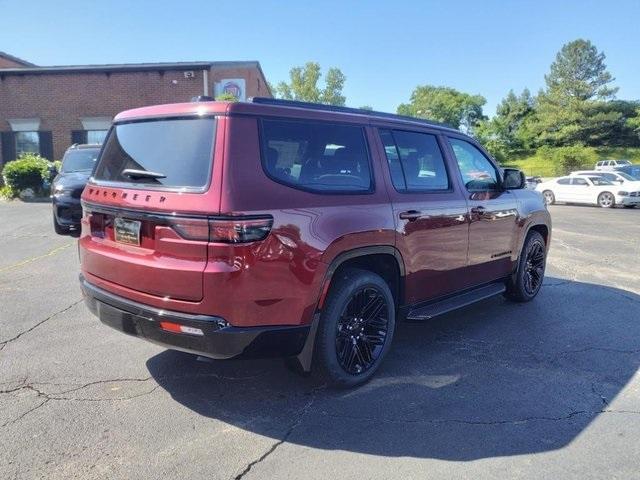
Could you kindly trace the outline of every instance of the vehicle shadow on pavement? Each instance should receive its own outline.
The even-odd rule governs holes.
[[[598,416],[619,414],[639,408],[620,393],[640,366],[640,295],[624,290],[548,277],[538,299],[526,304],[513,304],[499,297],[422,324],[400,324],[392,348],[380,372],[370,383],[350,391],[332,390],[287,371],[279,360],[242,360],[223,362],[204,362],[191,355],[167,351],[148,359],[147,366],[155,380],[179,403],[200,414],[251,432],[292,443],[319,449],[351,451],[375,455],[463,460],[541,452],[562,448],[572,441]]]

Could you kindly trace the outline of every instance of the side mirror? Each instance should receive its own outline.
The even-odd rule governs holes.
[[[521,189],[525,188],[526,184],[526,178],[523,172],[517,169],[509,168],[505,168],[503,171],[503,179],[502,184],[504,189],[508,190],[515,189]]]

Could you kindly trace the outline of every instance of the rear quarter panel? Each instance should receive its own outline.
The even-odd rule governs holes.
[[[229,118],[220,203],[222,214],[243,215],[270,214],[274,219],[273,229],[267,240],[253,247],[231,247],[212,262],[210,257],[209,267],[216,268],[216,262],[230,268],[225,289],[234,299],[235,308],[241,310],[232,312],[234,317],[261,324],[297,324],[310,322],[318,300],[329,264],[340,254],[359,247],[377,245],[394,245],[394,227],[390,204],[378,166],[378,161],[370,151],[375,192],[366,194],[327,194],[311,193],[280,184],[267,177],[261,165],[259,138],[259,120],[255,117],[235,116]],[[370,145],[372,132],[365,126]]]

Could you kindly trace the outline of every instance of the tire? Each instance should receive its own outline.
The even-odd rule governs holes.
[[[61,235],[68,235],[70,230],[69,227],[67,227],[60,225],[54,215],[53,220],[53,224],[55,233]]]
[[[636,207],[636,205],[624,205],[624,209],[625,208],[631,209]]]
[[[545,190],[542,194],[543,194],[544,201],[546,205],[551,205],[555,204],[555,196],[553,192],[549,190]]]
[[[615,197],[612,193],[608,192],[602,192],[598,197],[597,201],[599,206],[603,208],[611,208],[615,207]]]
[[[517,302],[527,302],[532,300],[538,293],[542,285],[546,263],[546,245],[544,239],[540,233],[536,231],[530,231],[526,238],[518,260],[518,266],[515,273],[510,277],[506,284],[506,297]]]
[[[395,303],[388,285],[379,275],[365,270],[355,269],[346,269],[333,281],[320,318],[315,346],[313,372],[332,387],[347,388],[365,383],[374,375],[390,348],[395,328]]]

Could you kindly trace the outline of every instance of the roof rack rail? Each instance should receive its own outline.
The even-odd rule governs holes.
[[[330,111],[334,112],[355,114],[372,116],[377,117],[408,121],[434,126],[447,128],[455,131],[456,129],[447,124],[409,116],[376,111],[356,108],[323,104],[293,100],[279,99],[264,97],[252,97],[248,99],[251,103],[278,106],[284,106],[314,110]]]

